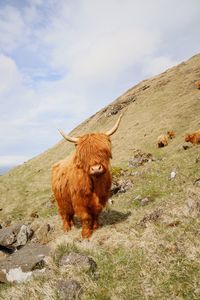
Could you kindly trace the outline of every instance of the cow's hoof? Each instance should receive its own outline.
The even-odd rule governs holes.
[[[88,230],[83,230],[82,233],[82,238],[86,239],[91,237],[92,233],[92,230],[90,229],[86,229]]]
[[[64,232],[67,232],[71,230],[71,225],[67,224],[64,224],[63,227]]]

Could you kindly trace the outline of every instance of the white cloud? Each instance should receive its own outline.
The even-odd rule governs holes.
[[[0,42],[1,40],[0,46],[0,50],[7,51],[11,51],[15,49],[23,40],[25,36],[25,32],[26,30],[25,25],[22,18],[20,10],[17,9],[12,6],[6,5],[6,6],[0,9]]]
[[[15,61],[11,58],[2,54],[0,54],[0,96],[3,96],[6,92],[10,92],[13,88],[20,84],[22,77],[20,73],[17,68]]]

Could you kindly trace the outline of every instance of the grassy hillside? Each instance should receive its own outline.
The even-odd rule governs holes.
[[[3,209],[0,213],[1,222],[9,223],[22,219],[33,223],[30,214],[35,211],[40,215],[37,221],[48,222],[54,227],[54,231],[50,234],[49,238],[56,253],[65,253],[72,248],[81,253],[88,253],[97,261],[99,276],[95,279],[85,274],[79,274],[79,279],[83,286],[85,291],[82,299],[97,299],[101,300],[112,299],[200,299],[200,291],[199,287],[200,277],[200,241],[198,237],[200,232],[200,186],[194,182],[200,177],[200,162],[197,158],[200,154],[200,146],[190,147],[187,151],[182,148],[185,133],[200,129],[200,91],[196,87],[194,83],[200,79],[200,55],[196,55],[189,60],[168,70],[160,75],[144,81],[135,86],[75,129],[71,134],[76,135],[92,131],[103,131],[111,127],[122,110],[124,114],[119,129],[112,139],[113,145],[113,174],[123,180],[131,180],[133,186],[127,192],[113,197],[114,202],[112,206],[102,214],[103,227],[93,234],[90,242],[82,241],[80,237],[80,228],[76,228],[67,234],[63,234],[60,220],[54,205],[48,205],[51,201],[50,172],[51,165],[58,160],[71,154],[74,146],[62,141],[39,156],[14,169],[5,175],[0,177],[0,205]],[[64,276],[53,261],[53,271],[49,273],[48,278],[21,284],[19,288],[14,287],[4,293],[4,299],[10,299],[14,293],[16,299],[36,299],[58,299],[54,287],[55,280],[59,276]],[[134,154],[136,149],[152,154],[155,160],[134,168],[128,167],[128,161]],[[172,129],[176,132],[176,138],[170,141],[168,146],[159,150],[156,146],[156,140],[158,135]],[[175,169],[176,175],[175,179],[170,179],[170,174]],[[147,205],[142,205],[141,200],[145,198],[149,200]]]
[[[200,55],[196,55],[186,62],[170,69],[160,75],[144,81],[129,90],[111,104],[86,121],[75,129],[71,134],[78,135],[92,131],[103,131],[111,127],[118,116],[111,113],[121,109],[124,115],[119,129],[112,139],[113,143],[113,165],[126,165],[128,158],[132,155],[133,149],[142,149],[156,155],[170,155],[174,154],[182,143],[185,133],[198,129],[200,126],[200,93],[194,84],[200,77]],[[50,170],[53,163],[69,155],[73,149],[74,146],[62,141],[51,149],[33,159],[14,169],[0,178],[0,203],[4,210],[2,218],[12,218],[26,217],[32,210],[40,207],[41,213],[46,209],[41,209],[41,205],[49,200],[51,194],[50,183]],[[167,131],[169,129],[174,129],[177,134],[177,138],[165,149],[158,151],[155,146],[156,139],[159,134]]]

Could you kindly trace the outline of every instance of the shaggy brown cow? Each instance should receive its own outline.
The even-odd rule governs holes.
[[[52,188],[63,223],[64,231],[70,231],[73,221],[74,214],[81,219],[82,227],[82,238],[89,238],[94,230],[99,227],[99,216],[110,195],[111,182],[110,165],[109,161],[112,157],[111,150],[111,142],[109,137],[116,131],[119,125],[122,116],[121,114],[114,127],[106,133],[96,133],[86,134],[78,138],[66,136],[61,130],[60,132],[65,139],[76,144],[76,151],[71,161],[62,160],[53,166],[52,171]]]
[[[165,134],[160,135],[157,139],[157,144],[158,148],[164,147],[168,145],[168,136]]]
[[[188,134],[185,136],[185,140],[186,142],[190,142],[194,145],[200,144],[200,130],[197,131],[190,134]]]
[[[170,139],[174,138],[176,134],[175,133],[172,129],[171,131],[168,131],[167,134],[163,134],[158,137],[157,140],[157,145],[159,148],[164,147],[168,145],[168,139]]]

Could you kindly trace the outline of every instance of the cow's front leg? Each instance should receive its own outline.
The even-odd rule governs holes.
[[[93,215],[93,222],[92,226],[93,230],[96,230],[101,226],[99,222],[99,215]]]
[[[92,227],[93,222],[92,217],[89,213],[85,211],[84,213],[83,211],[81,215],[80,215],[82,226],[82,237],[85,238],[89,238],[91,235],[93,230]]]
[[[63,227],[64,231],[70,231],[71,229],[71,227],[73,223],[73,215],[67,215],[66,213],[62,213],[61,216],[63,223]]]

